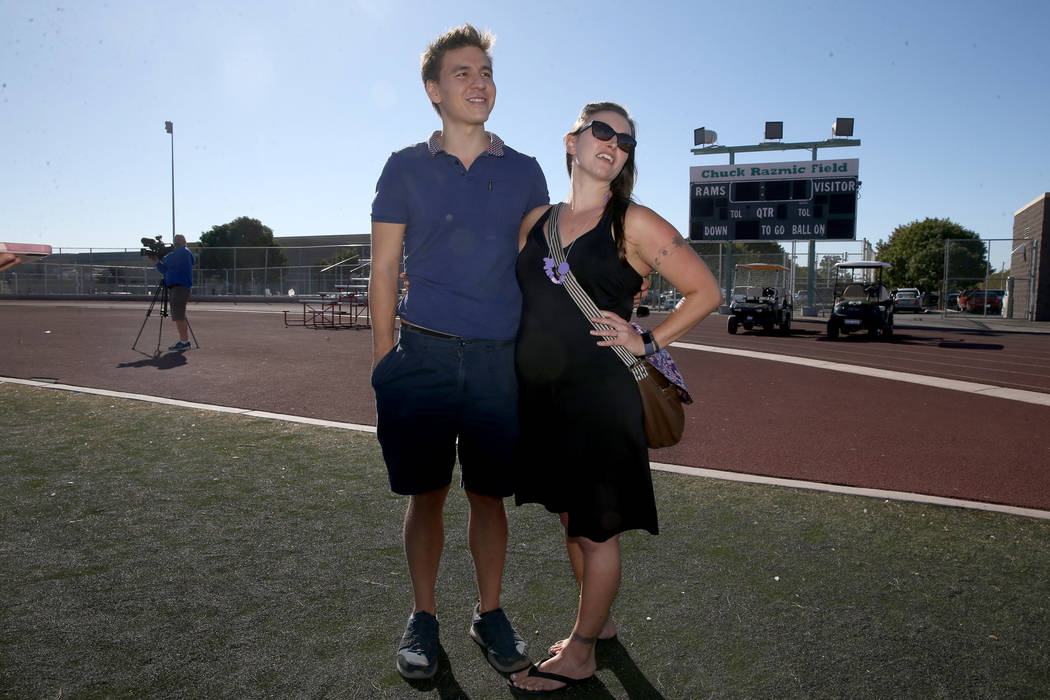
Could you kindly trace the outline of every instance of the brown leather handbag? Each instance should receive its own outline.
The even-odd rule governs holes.
[[[648,446],[652,448],[659,448],[673,446],[681,440],[684,430],[685,421],[684,411],[678,388],[661,373],[651,366],[646,366],[646,377],[637,381],[643,407],[645,432]],[[639,360],[639,364],[648,365],[644,360]]]

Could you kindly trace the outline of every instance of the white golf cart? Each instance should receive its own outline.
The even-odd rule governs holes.
[[[889,263],[878,261],[861,261],[857,262],[840,262],[836,264],[836,276],[834,288],[834,307],[827,324],[827,337],[832,340],[836,339],[842,334],[865,331],[870,339],[880,338],[889,339],[893,333],[893,320],[894,302],[888,290],[882,282],[882,271],[891,267]]]
[[[789,268],[779,264],[757,263],[742,263],[734,266],[733,292],[728,323],[728,333],[735,334],[741,325],[747,331],[758,325],[766,332],[771,332],[777,326],[784,335],[790,332],[793,303],[793,298],[788,288]]]

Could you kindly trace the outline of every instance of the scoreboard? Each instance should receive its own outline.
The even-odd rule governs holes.
[[[695,166],[690,167],[690,239],[706,241],[761,240],[855,240],[856,202],[860,183],[857,178],[859,159],[836,160]]]

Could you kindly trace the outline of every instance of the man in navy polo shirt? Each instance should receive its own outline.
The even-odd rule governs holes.
[[[435,589],[444,540],[443,509],[450,487],[457,451],[470,510],[468,540],[474,562],[480,601],[475,607],[469,635],[485,649],[490,664],[503,673],[528,667],[525,645],[500,608],[500,591],[507,544],[507,523],[503,499],[512,494],[510,473],[518,432],[514,345],[522,302],[514,273],[520,221],[528,211],[549,201],[545,180],[536,159],[516,152],[484,128],[496,97],[490,53],[492,37],[467,24],[440,37],[423,53],[421,71],[425,89],[443,124],[426,142],[393,153],[380,176],[372,210],[372,274],[369,285],[374,358],[372,382],[376,394],[378,434],[393,492],[410,496],[404,524],[404,545],[413,587],[414,607],[397,654],[397,670],[407,678],[430,678],[437,672],[438,642]],[[411,288],[398,303],[397,286],[402,253]],[[395,343],[395,315],[402,319]]]

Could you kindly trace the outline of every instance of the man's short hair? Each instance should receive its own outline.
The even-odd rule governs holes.
[[[421,57],[421,75],[424,86],[429,81],[439,82],[443,59],[446,52],[464,47],[473,46],[482,50],[491,63],[490,51],[496,37],[489,31],[481,32],[468,23],[451,29],[431,43],[423,53]],[[439,104],[431,103],[435,110],[440,114]]]
[[[176,234],[173,238],[173,242],[175,245],[179,245],[186,246],[186,241],[185,236],[182,234]]]

